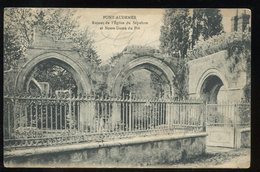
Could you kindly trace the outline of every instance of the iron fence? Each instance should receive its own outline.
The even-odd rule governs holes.
[[[144,136],[164,133],[169,134],[180,132],[199,132],[203,130],[203,125],[205,121],[204,114],[204,106],[202,102],[197,100],[179,101],[164,98],[156,99],[141,99],[130,96],[126,96],[118,98],[112,98],[106,97],[98,98],[90,96],[82,96],[62,98],[56,97],[40,97],[4,96],[4,148],[14,147],[45,146],[72,143],[98,141],[102,141],[138,136]]]
[[[206,104],[206,108],[207,124],[209,126],[229,126],[241,128],[244,127],[249,127],[251,122],[251,116],[250,103],[248,102],[220,102],[216,104]]]

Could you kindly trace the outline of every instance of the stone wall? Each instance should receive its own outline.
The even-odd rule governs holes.
[[[250,130],[246,131],[241,132],[241,147],[251,147],[251,134]]]
[[[236,148],[246,148],[251,147],[251,132],[250,128],[239,128],[241,129],[237,129],[236,136]]]
[[[4,85],[3,83],[4,89],[3,91],[5,96],[7,94],[11,94],[15,93],[16,89],[15,88],[15,80],[17,76],[18,70],[16,69],[12,69],[8,71],[4,71]]]
[[[227,50],[223,50],[223,51],[218,52],[204,57],[189,61],[188,63],[189,67],[189,85],[188,83],[189,93],[190,97],[196,98],[200,98],[199,92],[201,88],[200,88],[203,82],[207,77],[211,75],[215,75],[220,78],[224,85],[220,91],[223,94],[219,95],[219,99],[222,100],[227,101],[227,97],[229,101],[233,101],[240,100],[243,95],[243,88],[246,84],[246,73],[247,72],[243,71],[243,66],[239,67],[239,68],[238,72],[230,72],[229,69],[229,64],[227,60],[228,54]]]
[[[206,144],[205,146],[206,138],[206,133],[193,133],[191,134],[183,134],[179,135],[177,134],[171,135],[155,136],[127,139],[123,139],[115,141],[95,143],[76,144],[72,145],[41,148],[34,149],[20,150],[9,152],[5,151],[4,165],[7,167],[29,167],[33,166],[42,167],[102,167],[108,166],[117,167],[128,167],[132,166],[137,167],[143,167],[156,164],[167,164],[179,161],[184,161],[191,158],[205,154]]]

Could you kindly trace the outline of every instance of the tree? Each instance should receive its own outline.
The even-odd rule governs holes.
[[[187,68],[185,63],[187,54],[187,51],[189,47],[189,38],[191,26],[190,27],[191,20],[188,9],[167,9],[164,15],[163,26],[161,27],[160,46],[162,53],[165,53],[169,55],[170,61],[170,65],[174,71],[176,77],[172,78],[174,82],[175,96],[176,96],[182,99],[187,97],[188,92],[187,89]]]
[[[15,66],[16,66],[16,61],[24,56],[24,54],[27,48],[31,42],[32,40],[33,26],[36,19],[33,10],[31,10],[23,8],[6,8],[4,12],[4,70],[8,70]]]
[[[192,32],[191,39],[191,48],[193,48],[195,44],[196,44],[200,37],[204,40],[206,40],[212,36],[221,34],[223,32],[222,17],[222,16],[219,9],[208,8],[206,9],[194,9],[193,12],[191,23]]]
[[[173,57],[177,55],[178,57],[183,59],[186,55],[189,47],[189,42],[190,22],[190,18],[188,9],[166,9],[163,19],[163,26],[161,27],[160,46],[162,52],[167,54]]]

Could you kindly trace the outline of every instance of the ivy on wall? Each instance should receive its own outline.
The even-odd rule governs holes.
[[[250,100],[251,94],[251,32],[231,32],[229,33],[224,33],[220,35],[214,36],[211,38],[205,41],[200,42],[194,46],[193,50],[188,53],[189,59],[195,59],[209,55],[223,50],[227,50],[228,51],[228,55],[226,59],[228,63],[229,71],[233,74],[237,74],[233,77],[237,77],[240,72],[242,71],[246,72],[247,78],[247,82],[244,88],[244,97],[246,100]]]

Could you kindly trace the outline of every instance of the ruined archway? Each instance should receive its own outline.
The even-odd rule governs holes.
[[[71,58],[65,55],[58,53],[45,53],[33,58],[29,61],[23,65],[16,79],[15,86],[17,91],[19,92],[26,91],[26,89],[31,79],[32,74],[34,67],[41,63],[48,61],[50,61],[54,64],[57,64],[71,73],[75,81],[78,88],[78,93],[85,93],[89,94],[91,91],[91,86],[90,82],[88,78],[85,78],[88,76],[84,66],[82,65],[84,64],[79,61],[73,60],[73,58]]]
[[[204,72],[199,81],[197,88],[197,95],[206,102],[211,103],[217,103],[218,101],[218,96],[220,89],[226,90],[228,87],[227,82],[225,78],[218,70],[214,69],[209,69],[205,72]]]
[[[144,56],[146,57],[139,58],[129,62],[128,64],[124,66],[124,67],[116,76],[113,86],[112,90],[112,94],[115,96],[119,96],[121,93],[124,81],[128,78],[130,74],[134,71],[142,69],[145,69],[156,74],[156,75],[160,77],[167,82],[170,86],[169,91],[171,96],[174,95],[173,92],[173,80],[175,76],[171,68],[166,64],[160,60],[156,58],[149,56]]]

